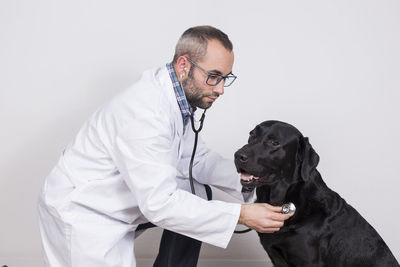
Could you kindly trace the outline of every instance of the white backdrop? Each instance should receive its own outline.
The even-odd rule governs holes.
[[[143,70],[170,62],[176,41],[184,30],[191,26],[207,24],[216,26],[226,32],[233,42],[235,55],[234,73],[239,77],[234,86],[229,87],[208,113],[202,135],[210,147],[231,159],[234,151],[246,142],[248,133],[257,123],[271,119],[283,120],[296,126],[307,136],[321,158],[319,169],[326,183],[356,208],[379,232],[399,260],[400,258],[400,237],[398,203],[400,163],[399,159],[400,143],[399,107],[400,93],[400,2],[396,0],[349,0],[327,1],[316,0],[256,1],[126,1],[84,0],[56,1],[0,0],[0,207],[0,263],[39,261],[41,254],[36,211],[36,201],[39,189],[46,175],[54,165],[63,148],[75,134],[85,119],[98,107],[118,92],[137,80]],[[266,256],[254,232],[243,236],[235,236],[226,250],[205,245],[200,259],[265,260]],[[146,232],[139,240],[136,252],[139,258],[152,258],[157,248],[159,231]]]

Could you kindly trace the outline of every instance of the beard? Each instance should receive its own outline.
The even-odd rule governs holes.
[[[203,98],[208,97],[218,97],[219,95],[215,93],[207,94],[203,94],[204,89],[199,86],[196,82],[193,77],[192,69],[191,69],[186,80],[182,81],[183,90],[184,90],[187,100],[192,107],[195,107],[203,109],[208,109],[214,103],[212,102],[208,102],[204,100],[203,99]]]

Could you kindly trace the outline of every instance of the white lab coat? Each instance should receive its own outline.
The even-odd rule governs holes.
[[[46,179],[39,200],[39,212],[42,241],[47,265],[54,267],[63,266],[101,267],[106,266],[135,267],[134,246],[135,230],[138,225],[149,221],[163,228],[174,231],[213,245],[225,248],[230,240],[240,213],[240,204],[217,201],[207,201],[189,192],[188,172],[188,168],[194,140],[194,134],[189,125],[184,129],[182,119],[167,68],[161,67],[144,73],[138,82],[117,96],[93,114],[80,130],[73,142],[67,146],[55,167]],[[223,159],[217,154],[208,150],[200,138],[192,175],[196,178],[196,193],[205,199],[204,184],[212,185],[240,198],[240,180],[236,172],[232,161]]]

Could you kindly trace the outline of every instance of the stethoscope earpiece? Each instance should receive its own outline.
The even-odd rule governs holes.
[[[185,66],[184,71],[180,72],[180,80],[182,80],[184,73],[185,71],[186,73],[187,69]]]

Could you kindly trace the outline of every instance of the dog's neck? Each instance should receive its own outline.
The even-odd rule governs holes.
[[[278,181],[280,182],[269,185],[262,185],[264,186],[257,187],[256,192],[257,198],[257,202],[262,203],[267,203],[276,206],[280,206],[284,204],[287,198],[287,194],[288,190],[291,186],[291,184],[287,183],[284,181]]]
[[[306,182],[300,178],[293,183],[289,183],[282,180],[278,183],[258,187],[256,192],[257,196],[257,202],[262,203],[268,203],[275,206],[280,206],[286,203],[291,202],[295,204],[296,208],[296,212],[290,221],[297,222],[302,220],[305,218],[314,214],[318,214],[322,215],[328,212],[329,208],[327,207],[333,202],[326,198],[334,195],[330,193],[324,194],[317,193],[323,191],[332,191],[326,186],[317,170],[316,169]],[[322,196],[326,196],[323,199]]]

